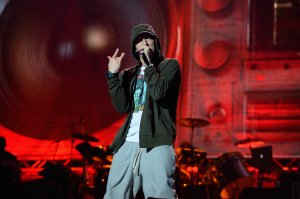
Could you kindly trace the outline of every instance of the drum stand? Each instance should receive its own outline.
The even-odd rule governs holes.
[[[211,123],[210,122],[204,119],[192,118],[185,118],[178,120],[178,121],[181,126],[188,127],[190,127],[192,129],[191,136],[190,144],[193,146],[193,142],[194,130],[195,127],[202,127],[207,126]]]
[[[81,154],[83,158],[83,167],[82,178],[79,190],[78,192],[79,196],[80,199],[84,199],[89,198],[89,195],[88,190],[89,186],[88,186],[90,182],[89,175],[87,167],[88,167],[89,159],[91,155],[91,151],[92,147],[89,143],[89,141],[94,142],[100,141],[98,139],[90,135],[87,135],[85,132],[83,122],[84,124],[84,121],[83,117],[81,117],[79,122],[80,132],[76,133],[72,133],[72,138],[76,138],[82,140],[83,140],[83,142],[77,145],[76,148]]]
[[[264,173],[263,169],[259,169],[258,171],[257,186],[258,188],[262,188],[263,186]]]
[[[204,127],[209,125],[210,123],[210,122],[204,119],[196,118],[182,118],[184,119],[179,119],[178,122],[181,126],[187,127],[191,128],[191,132],[190,145],[193,147],[194,131],[196,127]],[[191,164],[192,168],[191,183],[191,184],[195,184],[195,175],[193,169],[194,165],[195,167],[195,161],[193,157],[192,160]],[[192,147],[192,150],[191,152],[194,156],[194,150]],[[196,181],[198,181],[198,176],[196,175],[197,178]],[[196,173],[198,174],[198,170]],[[198,182],[196,183],[197,185],[198,183]],[[199,169],[198,166],[197,168]]]
[[[83,168],[82,177],[82,181],[80,185],[79,192],[79,197],[80,199],[84,199],[87,198],[86,193],[88,186],[87,187],[89,180],[87,170],[87,160],[85,157],[83,161],[83,165],[84,163]]]

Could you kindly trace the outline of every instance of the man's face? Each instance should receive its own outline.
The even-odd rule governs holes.
[[[152,36],[148,34],[142,34],[140,35],[136,38],[135,43],[136,52],[138,52],[142,49],[146,50],[145,51],[145,52],[149,52],[149,50],[153,52],[154,50],[154,40]]]

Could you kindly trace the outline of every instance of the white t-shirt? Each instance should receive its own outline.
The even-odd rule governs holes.
[[[147,84],[146,83],[144,80],[144,72],[145,66],[143,66],[142,65],[140,74],[138,75],[135,89],[134,96],[134,103],[135,109],[132,115],[132,117],[126,139],[128,141],[135,142],[139,142],[139,138],[140,124],[142,115],[144,108],[146,97]]]

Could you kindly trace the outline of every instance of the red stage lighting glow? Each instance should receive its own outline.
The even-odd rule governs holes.
[[[257,74],[256,76],[256,80],[259,81],[264,81],[265,80],[265,76],[262,74]]]
[[[237,147],[242,148],[251,148],[260,146],[265,144],[265,141],[261,139],[257,138],[251,138],[253,139],[248,138],[247,139],[241,140],[234,143]]]
[[[219,10],[226,6],[230,1],[231,0],[197,0],[197,2],[201,8],[207,12],[214,12]]]

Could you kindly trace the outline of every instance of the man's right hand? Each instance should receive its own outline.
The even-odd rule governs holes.
[[[121,53],[119,57],[118,54],[119,50],[118,47],[111,58],[111,56],[107,56],[108,60],[109,58],[108,67],[108,71],[112,73],[117,73],[119,71],[121,64],[121,62],[123,58],[125,55],[125,53]]]

